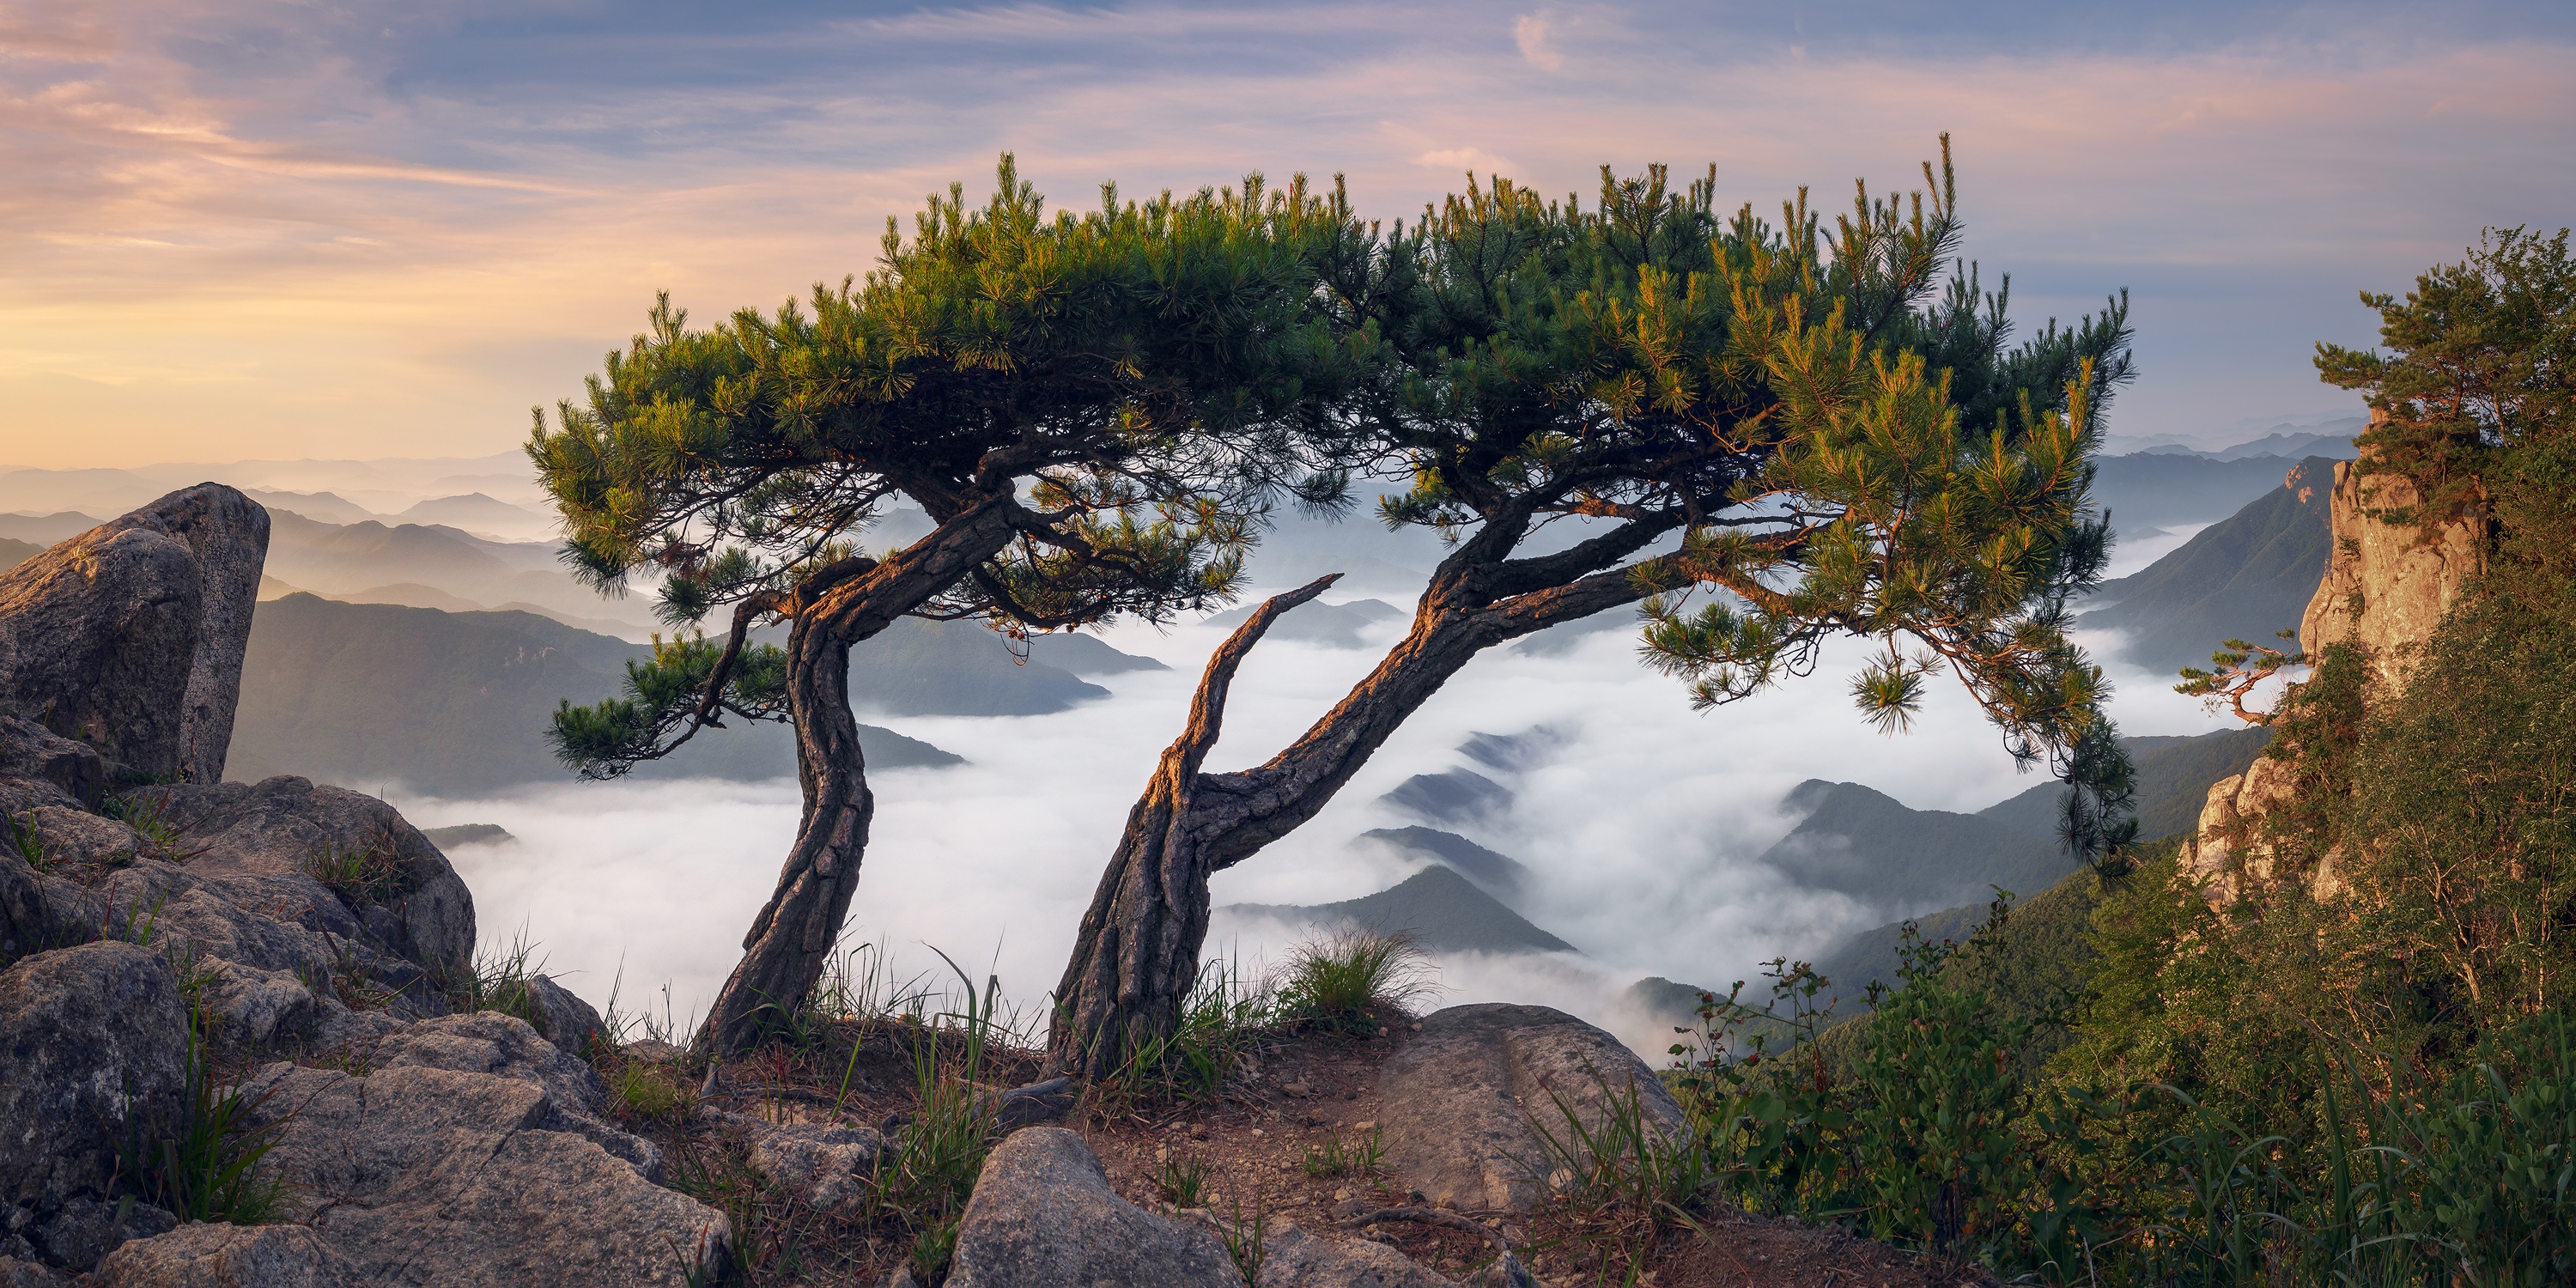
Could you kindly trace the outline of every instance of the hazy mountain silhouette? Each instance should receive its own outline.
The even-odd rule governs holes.
[[[1362,633],[1374,623],[1407,617],[1405,611],[1378,599],[1363,599],[1341,603],[1309,602],[1292,609],[1272,624],[1264,639],[1311,642],[1339,648],[1366,648]],[[1259,605],[1250,604],[1207,617],[1205,624],[1230,628],[1245,622]]]
[[[2275,488],[2298,461],[2265,455],[2222,461],[2198,455],[2139,453],[2100,459],[2093,494],[2096,505],[2109,510],[2116,531],[2129,533],[2223,520]]]
[[[1441,773],[1416,775],[1380,797],[1380,802],[1432,823],[1465,823],[1492,817],[1508,808],[1514,796],[1507,788],[1480,774],[1464,769],[1455,769]]]
[[[1355,843],[1371,842],[1383,845],[1409,856],[1427,858],[1457,870],[1487,892],[1505,900],[1516,900],[1527,889],[1532,874],[1528,867],[1516,859],[1487,848],[1454,833],[1421,826],[1370,830],[1355,838]]]
[[[1240,914],[1273,917],[1292,923],[1351,924],[1383,932],[1409,931],[1427,951],[1533,952],[1574,951],[1572,946],[1536,926],[1451,869],[1436,863],[1389,889],[1356,899],[1315,906],[1238,904],[1227,909]]]
[[[2230,637],[2271,645],[2278,629],[2296,628],[2322,577],[2333,546],[2328,517],[2334,461],[2311,456],[2286,473],[2286,481],[2134,575],[2104,584],[2095,597],[2108,604],[2079,618],[2081,627],[2126,631],[2123,655],[2140,665],[2164,672],[2207,663],[2211,652]]]
[[[2211,783],[2246,771],[2271,738],[2269,729],[2250,727],[2187,737],[2134,737],[2120,740],[2130,753],[2137,777],[2137,811],[2141,841],[2154,841],[2195,827]],[[2055,841],[2064,785],[2052,779],[1977,813],[1979,817],[1991,819],[2032,836]]]
[[[1890,916],[1903,916],[1985,898],[1990,885],[2032,894],[2071,871],[2075,861],[2059,852],[2055,843],[1992,819],[1972,815],[1910,808],[1884,794],[1858,784],[1809,780],[1791,791],[1787,802],[1808,817],[1758,859],[1798,885],[1844,893]]]
[[[588,703],[618,694],[626,660],[647,656],[647,648],[521,611],[450,613],[424,608],[344,603],[298,593],[260,604],[254,617],[230,759],[230,776],[247,780],[285,772],[356,786],[399,781],[431,794],[462,795],[573,779],[546,747],[543,734],[559,701]],[[759,780],[794,774],[793,738],[782,726],[738,722],[702,733],[668,759],[637,768],[638,777],[708,776]],[[953,754],[887,730],[862,725],[861,742],[873,768],[959,763]]]

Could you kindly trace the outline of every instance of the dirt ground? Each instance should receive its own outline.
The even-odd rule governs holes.
[[[1154,1211],[1177,1212],[1166,1196],[1175,1175],[1199,1177],[1198,1218],[1261,1236],[1289,1224],[1316,1234],[1375,1239],[1446,1275],[1468,1281],[1492,1267],[1497,1249],[1488,1233],[1410,1219],[1364,1220],[1391,1208],[1423,1212],[1398,1176],[1362,1165],[1380,1110],[1375,1091],[1378,1067],[1412,1035],[1400,1025],[1376,1039],[1312,1033],[1279,1042],[1240,1065],[1220,1096],[1109,1113],[1089,1103],[1062,1124],[1085,1136],[1119,1194]],[[887,1127],[913,1109],[915,1068],[899,1036],[877,1031],[853,1048],[828,1042],[802,1052],[781,1046],[721,1069],[714,1093],[680,1108],[670,1122],[628,1121],[661,1143],[671,1158],[674,1183],[731,1214],[753,1285],[882,1285],[909,1252],[909,1238],[883,1225],[804,1211],[769,1195],[741,1161],[746,1117]],[[1954,1288],[1992,1283],[1976,1270],[1941,1264],[1841,1231],[1721,1209],[1701,1216],[1694,1227],[1624,1228],[1560,1205],[1530,1216],[1476,1212],[1451,1214],[1506,1239],[1548,1288],[1632,1284],[1666,1288]],[[1038,1071],[1034,1053],[1006,1053],[988,1071],[991,1086],[1026,1082]],[[1328,1164],[1336,1145],[1347,1166],[1338,1172]]]

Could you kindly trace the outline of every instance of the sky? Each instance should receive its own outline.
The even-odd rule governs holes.
[[[1769,210],[1803,183],[1831,208],[1863,177],[1879,190],[1913,187],[1942,130],[1953,135],[1971,255],[1989,276],[2009,270],[2024,323],[2096,309],[2110,291],[2131,290],[2142,375],[2113,411],[2115,434],[2209,436],[2246,420],[2351,410],[2307,365],[2313,343],[2374,338],[2356,290],[2396,290],[2494,225],[2560,226],[2576,208],[2576,8],[2562,4],[1846,3],[881,5],[279,0],[0,0],[0,466],[57,468],[258,458],[486,455],[522,440],[530,408],[572,394],[663,288],[702,317],[778,301],[872,266],[884,224],[954,181],[980,193],[1003,150],[1056,201],[1081,206],[1109,179],[1130,194],[1231,182],[1247,171],[1346,175],[1362,210],[1393,220],[1482,173],[1588,196],[1600,166],[1716,168],[1721,196]]]

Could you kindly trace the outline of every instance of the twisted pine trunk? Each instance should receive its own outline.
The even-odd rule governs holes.
[[[797,838],[780,872],[775,890],[744,939],[745,955],[717,996],[701,1038],[720,1058],[747,1051],[803,1003],[822,975],[851,904],[874,810],[855,720],[847,699],[850,650],[945,589],[1003,548],[1015,533],[1013,500],[998,496],[971,508],[901,552],[790,607],[788,696],[804,803]]]
[[[1115,1068],[1131,1041],[1131,1028],[1141,1034],[1172,1031],[1192,983],[1210,912],[1204,848],[1190,830],[1201,762],[1218,739],[1231,681],[1243,658],[1280,614],[1315,597],[1341,576],[1332,573],[1297,590],[1266,601],[1214,654],[1203,673],[1185,730],[1163,754],[1145,792],[1133,810],[1079,933],[1081,944],[1056,992],[1060,1011],[1051,1033],[1058,1043],[1080,1036],[1085,1049],[1052,1051],[1053,1070],[1094,1077]]]
[[[1633,523],[1609,535],[1544,559],[1504,561],[1518,529],[1492,526],[1445,559],[1421,599],[1410,635],[1294,744],[1260,767],[1231,774],[1202,774],[1198,767],[1215,740],[1233,672],[1273,618],[1324,589],[1331,577],[1269,601],[1212,658],[1194,700],[1188,727],[1164,754],[1095,892],[1056,995],[1048,1070],[1094,1080],[1116,1072],[1136,1050],[1177,1030],[1181,1005],[1195,983],[1209,917],[1208,879],[1294,829],[1320,811],[1397,728],[1477,653],[1494,644],[1642,598],[1637,581],[1613,565],[1670,527]]]

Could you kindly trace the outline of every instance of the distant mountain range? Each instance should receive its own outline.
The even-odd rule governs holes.
[[[2100,459],[2093,494],[2096,504],[2109,511],[2116,532],[2134,537],[2177,526],[2212,523],[2226,518],[2280,485],[2285,474],[2298,460],[2260,455],[2222,461],[2203,456],[2142,453]]]
[[[1434,863],[1389,889],[1356,899],[1316,906],[1239,904],[1226,907],[1237,915],[1270,917],[1294,924],[1349,924],[1385,932],[1403,931],[1414,936],[1419,947],[1432,952],[1478,951],[1495,953],[1573,951],[1572,946],[1534,925],[1448,866]]]
[[[2104,584],[2091,599],[2107,606],[2082,615],[2079,626],[2126,631],[2122,652],[2129,660],[2154,670],[2173,671],[2187,665],[2207,665],[2210,653],[2229,637],[2269,644],[2278,629],[2296,628],[2332,554],[2329,512],[2334,460],[2311,456],[2288,471],[2283,482],[2138,573]]]
[[[557,702],[591,703],[619,693],[626,661],[648,657],[649,648],[521,611],[464,612],[341,602],[295,594],[262,603],[254,619],[231,758],[232,776],[249,780],[284,771],[351,784],[399,781],[430,794],[464,795],[569,779],[542,739]],[[853,689],[857,700],[910,713],[1019,714],[1057,710],[1107,692],[1044,662],[1014,666],[999,637],[973,627],[906,621],[854,652]],[[702,733],[668,760],[638,767],[639,777],[704,776],[763,780],[794,774],[793,741],[781,726],[734,724]],[[883,728],[862,725],[861,745],[873,768],[959,764],[954,754]],[[1068,662],[1116,670],[1161,664],[1119,653],[1094,639],[1042,636],[1037,645]]]
[[[1889,916],[1912,915],[1983,898],[1991,884],[2029,893],[2047,887],[2075,865],[2051,840],[1989,818],[1945,811],[1914,809],[1861,784],[1807,780],[1788,793],[1788,807],[1806,814],[1802,821],[1756,860],[1797,886],[1842,893]]]
[[[254,616],[227,776],[245,781],[285,772],[358,787],[398,781],[426,794],[460,796],[572,779],[546,748],[543,734],[559,701],[594,702],[619,692],[625,661],[649,654],[646,648],[523,612],[448,613],[432,609],[350,604],[299,594],[263,603]],[[793,739],[782,726],[734,724],[704,732],[669,759],[639,767],[638,777],[775,778],[794,774]],[[862,726],[861,744],[873,767],[959,764],[955,755],[888,730]]]
[[[1378,599],[1362,599],[1339,603],[1310,601],[1291,610],[1271,625],[1264,639],[1302,641],[1340,648],[1364,647],[1363,632],[1378,622],[1407,618],[1408,612]],[[1207,625],[1231,628],[1245,622],[1258,607],[1257,602],[1213,615],[1204,620]]]

